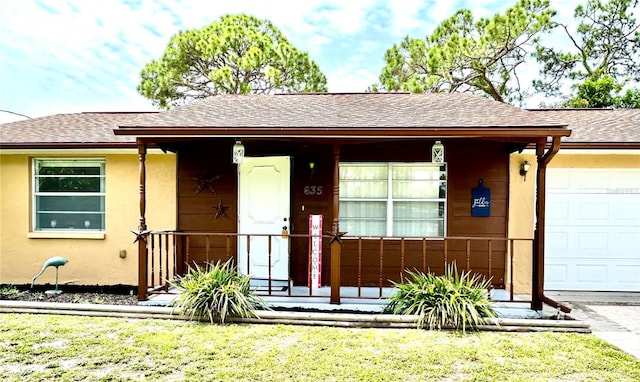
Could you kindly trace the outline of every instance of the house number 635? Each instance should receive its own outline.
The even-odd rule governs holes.
[[[304,189],[304,194],[307,195],[322,195],[323,193],[323,186],[305,186]]]

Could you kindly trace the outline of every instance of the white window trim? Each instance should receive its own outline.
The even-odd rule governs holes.
[[[95,213],[101,215],[104,221],[104,226],[100,229],[72,229],[59,227],[43,229],[37,227],[37,197],[49,195],[64,196],[99,196],[104,198],[106,204],[106,160],[103,158],[51,157],[33,157],[32,162],[31,187],[31,230],[26,237],[31,238],[51,238],[84,239],[104,239],[106,230],[106,205],[102,213]],[[102,179],[101,183],[103,186],[102,192],[80,192],[76,193],[62,192],[55,193],[49,192],[38,192],[36,184],[37,178],[58,177],[50,175],[37,176],[37,164],[48,161],[63,164],[66,162],[85,163],[92,165],[99,164],[102,169],[102,175],[90,175],[84,176],[89,178],[93,177]],[[85,213],[94,213],[93,211],[85,211]],[[73,211],[81,213],[84,211]],[[59,211],[65,213],[68,211]]]
[[[386,162],[340,162],[346,165],[364,165],[387,164],[387,194],[386,198],[339,198],[339,202],[364,202],[369,201],[386,203],[386,233],[384,237],[389,238],[396,238],[393,234],[393,225],[394,221],[393,206],[394,202],[440,202],[444,203],[444,213],[442,218],[424,219],[422,220],[431,220],[438,221],[442,220],[443,224],[443,235],[428,238],[441,239],[447,236],[448,194],[449,196],[448,183],[449,178],[447,162]],[[417,164],[432,164],[438,167],[445,166],[446,193],[444,198],[427,198],[423,199],[409,198],[393,198],[393,167],[400,167],[403,165],[415,165]],[[404,239],[421,239],[424,237],[412,236],[403,236]],[[362,236],[360,237],[375,238],[380,236]],[[364,182],[367,180],[358,180]],[[353,239],[357,237],[349,237]],[[345,239],[349,238],[347,235]]]
[[[39,231],[35,232],[30,232],[27,234],[27,238],[32,239],[85,239],[102,240],[106,238],[106,233],[101,231],[72,232],[68,231]]]

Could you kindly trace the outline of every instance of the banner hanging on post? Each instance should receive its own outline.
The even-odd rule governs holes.
[[[321,287],[322,252],[322,233],[323,215],[309,215],[309,233],[310,237],[309,246],[309,256],[308,279],[308,284],[312,291]]]

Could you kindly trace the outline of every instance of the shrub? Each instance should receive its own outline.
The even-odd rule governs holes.
[[[181,314],[193,320],[205,317],[212,323],[217,322],[224,323],[228,316],[249,317],[257,317],[255,309],[267,309],[266,302],[260,297],[256,295],[254,290],[250,286],[250,277],[240,274],[235,266],[229,260],[223,263],[218,262],[214,264],[207,263],[205,267],[194,264],[185,275],[177,278],[171,285],[176,287],[181,293],[175,305],[176,308],[181,309]]]
[[[0,285],[0,296],[2,296],[13,297],[21,294],[20,290],[16,287],[10,284],[6,284],[8,285]]]
[[[469,271],[458,274],[456,265],[453,263],[445,268],[445,274],[441,276],[436,276],[430,273],[415,272],[407,271],[408,277],[398,283],[391,282],[397,290],[385,308],[385,312],[397,314],[414,314],[419,316],[418,324],[419,328],[427,327],[431,329],[446,327],[461,328],[464,332],[467,328],[476,329],[478,325],[486,323],[485,318],[496,316],[488,298],[488,289],[491,280],[482,280],[480,275],[471,275]]]

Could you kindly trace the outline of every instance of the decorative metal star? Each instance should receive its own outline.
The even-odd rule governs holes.
[[[330,241],[329,242],[330,246],[333,242],[337,242],[341,246],[343,246],[342,237],[348,232],[332,232],[326,231],[323,233],[331,237]]]
[[[206,188],[212,193],[215,195],[217,193],[213,182],[221,177],[220,175],[214,177],[202,176],[195,177],[191,178],[193,179],[197,182],[197,186],[195,191],[195,195],[197,195],[203,191]]]
[[[216,210],[215,217],[216,221],[219,217],[223,216],[228,218],[227,211],[230,207],[224,205],[222,199],[220,199],[218,205],[211,208],[215,208]]]
[[[147,243],[147,237],[151,232],[150,230],[146,230],[142,231],[138,230],[132,230],[130,231],[136,235],[136,236],[135,240],[133,242],[134,244],[139,241],[141,240]]]

